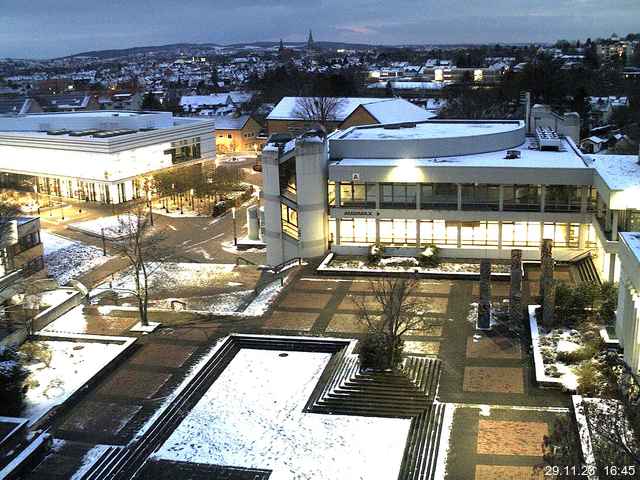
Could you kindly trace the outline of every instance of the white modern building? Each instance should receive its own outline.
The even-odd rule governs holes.
[[[625,232],[620,234],[620,256],[622,268],[619,283],[619,293],[616,324],[616,333],[624,348],[624,360],[634,373],[640,373],[640,233],[634,232]]]
[[[190,118],[176,118],[170,112],[93,111],[89,112],[58,113],[0,116],[0,187],[36,191],[40,194],[111,204],[124,202],[144,195],[141,179],[148,175],[178,167],[202,168],[215,161],[215,146],[214,121]]]
[[[440,247],[444,256],[455,258],[509,258],[511,248],[521,248],[526,259],[538,259],[542,239],[553,238],[556,258],[567,261],[591,250],[601,279],[614,280],[619,277],[618,232],[640,230],[640,167],[635,156],[584,156],[570,137],[559,135],[552,129],[539,128],[530,136],[523,121],[447,121],[431,120],[417,123],[359,126],[336,132],[325,139],[310,133],[280,147],[269,145],[263,151],[265,227],[269,264],[277,264],[289,258],[321,256],[330,250],[338,254],[365,254],[373,243],[379,243],[401,255],[415,255],[424,244],[434,243]]]

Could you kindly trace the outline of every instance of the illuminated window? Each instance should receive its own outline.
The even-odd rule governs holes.
[[[437,81],[443,81],[444,79],[443,70],[441,69],[435,69],[434,72],[434,80]]]
[[[457,246],[458,242],[458,231],[456,222],[446,222],[443,220],[420,220],[420,239],[422,244],[431,243],[441,246]]]
[[[499,226],[498,222],[486,222],[462,222],[461,227],[461,244],[464,246],[498,246]]]
[[[336,231],[336,219],[330,217],[329,222],[329,241],[333,243],[334,241],[335,243],[337,238]]]
[[[332,207],[336,206],[336,186],[335,182],[328,182],[328,205]]]
[[[396,245],[415,245],[417,240],[416,236],[417,230],[416,220],[404,219],[394,219],[392,220],[380,220],[380,242],[382,243]]]
[[[366,244],[375,243],[376,239],[376,223],[375,219],[361,218],[355,218],[351,219],[340,219],[340,244],[348,243],[361,244]]]
[[[479,69],[475,69],[474,72],[474,81],[477,82],[482,82],[483,80],[483,70]]]
[[[201,140],[199,136],[191,139],[175,141],[171,143],[171,149],[164,151],[164,154],[171,155],[173,164],[176,164],[201,158]]]
[[[364,208],[375,208],[376,204],[377,189],[375,184],[371,183],[340,183],[340,203],[341,207]]]
[[[553,240],[555,247],[564,248],[579,248],[579,240],[580,224],[576,223],[569,224],[565,223],[560,223],[546,222],[543,227],[543,238]]]
[[[299,238],[298,221],[298,216],[296,210],[281,202],[281,213],[282,229],[283,233],[297,240]]]
[[[541,237],[540,222],[502,222],[502,242],[503,246],[530,247],[539,247],[541,242]]]

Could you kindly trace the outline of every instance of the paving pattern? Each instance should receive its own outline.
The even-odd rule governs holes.
[[[566,414],[567,397],[561,393],[538,389],[532,382],[531,362],[526,342],[509,329],[500,327],[486,334],[478,334],[469,316],[470,304],[477,301],[478,282],[467,280],[423,280],[418,283],[414,296],[424,307],[424,324],[410,332],[405,339],[407,352],[417,357],[439,358],[443,369],[437,395],[438,401],[457,405],[451,432],[447,479],[509,479],[542,478],[531,468],[541,462],[540,449],[542,438],[557,417]],[[139,428],[159,407],[164,399],[181,381],[190,369],[211,347],[216,339],[233,332],[285,335],[315,335],[342,338],[359,338],[366,328],[358,318],[359,300],[375,306],[368,279],[320,277],[308,269],[300,272],[281,297],[265,316],[249,323],[235,324],[231,321],[205,321],[187,326],[161,329],[153,334],[140,337],[138,350],[81,397],[73,409],[56,417],[50,427],[54,437],[66,442],[59,452],[49,455],[29,478],[58,480],[69,477],[70,466],[78,466],[87,450],[97,444],[122,445],[128,442]],[[527,272],[523,301],[528,302],[538,291],[536,270]],[[493,302],[499,302],[508,296],[508,283],[495,281],[492,285]],[[96,320],[88,326],[88,333],[105,333],[105,325]],[[559,268],[557,277],[571,280],[570,273]],[[123,321],[108,332],[126,328],[127,321]],[[492,444],[504,445],[504,451],[490,450]],[[492,405],[491,409],[477,405]]]

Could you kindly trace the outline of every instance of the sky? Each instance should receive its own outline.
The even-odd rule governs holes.
[[[187,42],[201,43],[206,42],[225,44],[256,41],[304,41],[312,28],[315,40],[324,40],[378,44],[424,44],[552,42],[559,39],[580,39],[606,37],[615,32],[620,35],[640,31],[640,0],[297,0],[117,0],[97,1],[75,0],[0,0],[0,57],[25,58],[52,58],[85,51]]]

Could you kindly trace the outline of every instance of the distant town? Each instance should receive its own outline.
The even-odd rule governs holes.
[[[306,29],[304,42],[271,41],[228,45],[187,43],[85,52],[54,59],[0,58],[0,479],[37,480],[217,479],[222,480],[475,480],[640,478],[640,33],[562,40],[547,44],[427,45],[368,45],[324,41]]]

